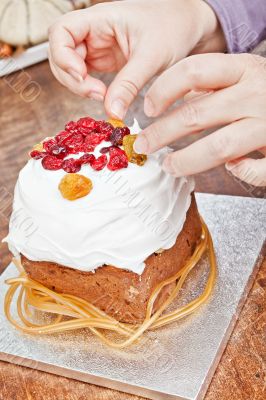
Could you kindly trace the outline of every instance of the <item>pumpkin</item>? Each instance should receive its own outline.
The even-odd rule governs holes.
[[[37,44],[47,40],[47,32],[48,28],[60,15],[82,6],[89,5],[90,1],[88,0],[81,1],[57,0],[0,0],[0,40],[15,46],[21,45],[24,46]]]

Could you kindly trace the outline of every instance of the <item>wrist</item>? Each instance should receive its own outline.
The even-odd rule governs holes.
[[[197,17],[199,20],[202,27],[202,32],[200,40],[194,48],[191,54],[207,53],[216,52],[226,52],[226,42],[224,33],[218,18],[215,12],[209,4],[203,0],[197,0],[197,8],[198,12]]]

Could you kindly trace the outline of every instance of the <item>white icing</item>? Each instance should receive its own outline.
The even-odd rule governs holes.
[[[65,174],[64,170],[48,171],[43,168],[40,160],[29,160],[25,167],[21,170],[16,187],[9,233],[5,240],[15,256],[22,254],[34,261],[50,261],[84,271],[92,271],[104,264],[111,265],[141,274],[145,267],[145,259],[152,253],[161,248],[167,249],[173,246],[179,233],[182,229],[191,200],[190,194],[194,188],[194,179],[181,178],[177,179],[161,170],[161,164],[170,148],[165,148],[149,156],[143,168],[129,162],[128,168],[113,172],[106,169],[97,172],[87,165],[82,167],[79,173],[91,179],[93,183],[93,189],[89,195],[74,201],[65,200],[58,189],[59,182]],[[137,133],[140,129],[135,121],[132,133]],[[107,146],[104,142],[100,147]]]

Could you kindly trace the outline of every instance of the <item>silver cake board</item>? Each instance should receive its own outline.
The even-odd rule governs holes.
[[[266,236],[266,203],[263,199],[197,194],[197,200],[200,212],[211,231],[217,256],[219,272],[215,288],[210,300],[195,313],[187,318],[157,330],[146,333],[138,343],[125,350],[114,350],[101,343],[86,330],[54,335],[37,336],[21,333],[8,323],[4,315],[3,306],[4,296],[7,288],[4,283],[5,279],[18,275],[12,263],[0,277],[0,359],[32,368],[154,399],[164,399],[195,400],[203,399],[214,372],[242,307],[253,282],[261,260],[263,244]],[[201,291],[208,272],[208,261],[204,259],[190,277],[183,291],[183,301],[191,298]]]

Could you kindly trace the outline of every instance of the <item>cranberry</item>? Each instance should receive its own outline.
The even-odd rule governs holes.
[[[30,153],[30,157],[36,160],[40,159],[46,156],[48,154],[45,152],[41,152],[37,150],[32,150]]]
[[[71,133],[77,133],[77,126],[78,126],[76,122],[72,121],[68,122],[65,126],[65,130]]]
[[[80,171],[81,167],[81,162],[80,164],[79,160],[73,158],[69,158],[69,159],[63,161],[62,166],[62,168],[65,172],[70,173],[76,173]]]
[[[109,123],[105,121],[99,121],[98,124],[98,131],[104,136],[104,140],[107,141],[109,141],[112,133],[113,133],[114,129],[114,127]]]
[[[105,154],[101,156],[94,160],[91,164],[91,165],[94,170],[99,171],[103,169],[107,164],[107,157]]]
[[[82,164],[90,164],[90,165],[94,162],[95,158],[96,157],[92,154],[86,153],[84,155],[79,158],[79,162]]]
[[[97,128],[97,121],[89,117],[83,117],[85,118],[80,118],[77,123],[78,127],[80,128],[82,133],[85,134],[85,135],[90,133]]]
[[[84,142],[83,135],[79,133],[77,133],[70,136],[63,140],[61,144],[67,147],[69,153],[77,153],[81,151],[82,151],[83,144]]]
[[[122,145],[123,141],[123,137],[130,134],[130,131],[128,127],[124,127],[120,128],[119,127],[114,129],[110,137],[110,140],[112,144],[116,146],[121,145]]]
[[[44,169],[51,170],[57,170],[61,169],[62,165],[62,160],[61,160],[56,157],[51,155],[46,155],[42,160],[42,165]]]
[[[125,152],[121,149],[117,147],[112,147],[110,150],[110,158],[109,162],[107,166],[108,169],[113,171],[118,170],[123,168],[127,168],[128,164],[128,159]]]
[[[101,143],[105,138],[103,134],[97,132],[93,132],[88,135],[87,135],[85,139],[83,149],[84,147],[84,151],[93,151],[97,145]]]
[[[50,153],[50,151],[51,147],[57,144],[57,142],[55,138],[50,138],[52,139],[49,139],[43,142],[43,146],[45,150],[49,153]]]
[[[110,146],[106,147],[103,147],[100,151],[101,154],[105,154],[110,152],[109,151],[113,148],[115,148],[118,146]]]
[[[58,144],[61,145],[64,140],[72,136],[72,133],[71,133],[67,131],[62,131],[58,133],[55,138]]]
[[[62,159],[66,157],[68,154],[67,148],[64,146],[60,146],[56,144],[50,148],[50,153],[58,158]]]
[[[82,151],[86,153],[89,152],[93,152],[95,149],[96,145],[94,145],[86,144],[85,141],[82,147]]]

